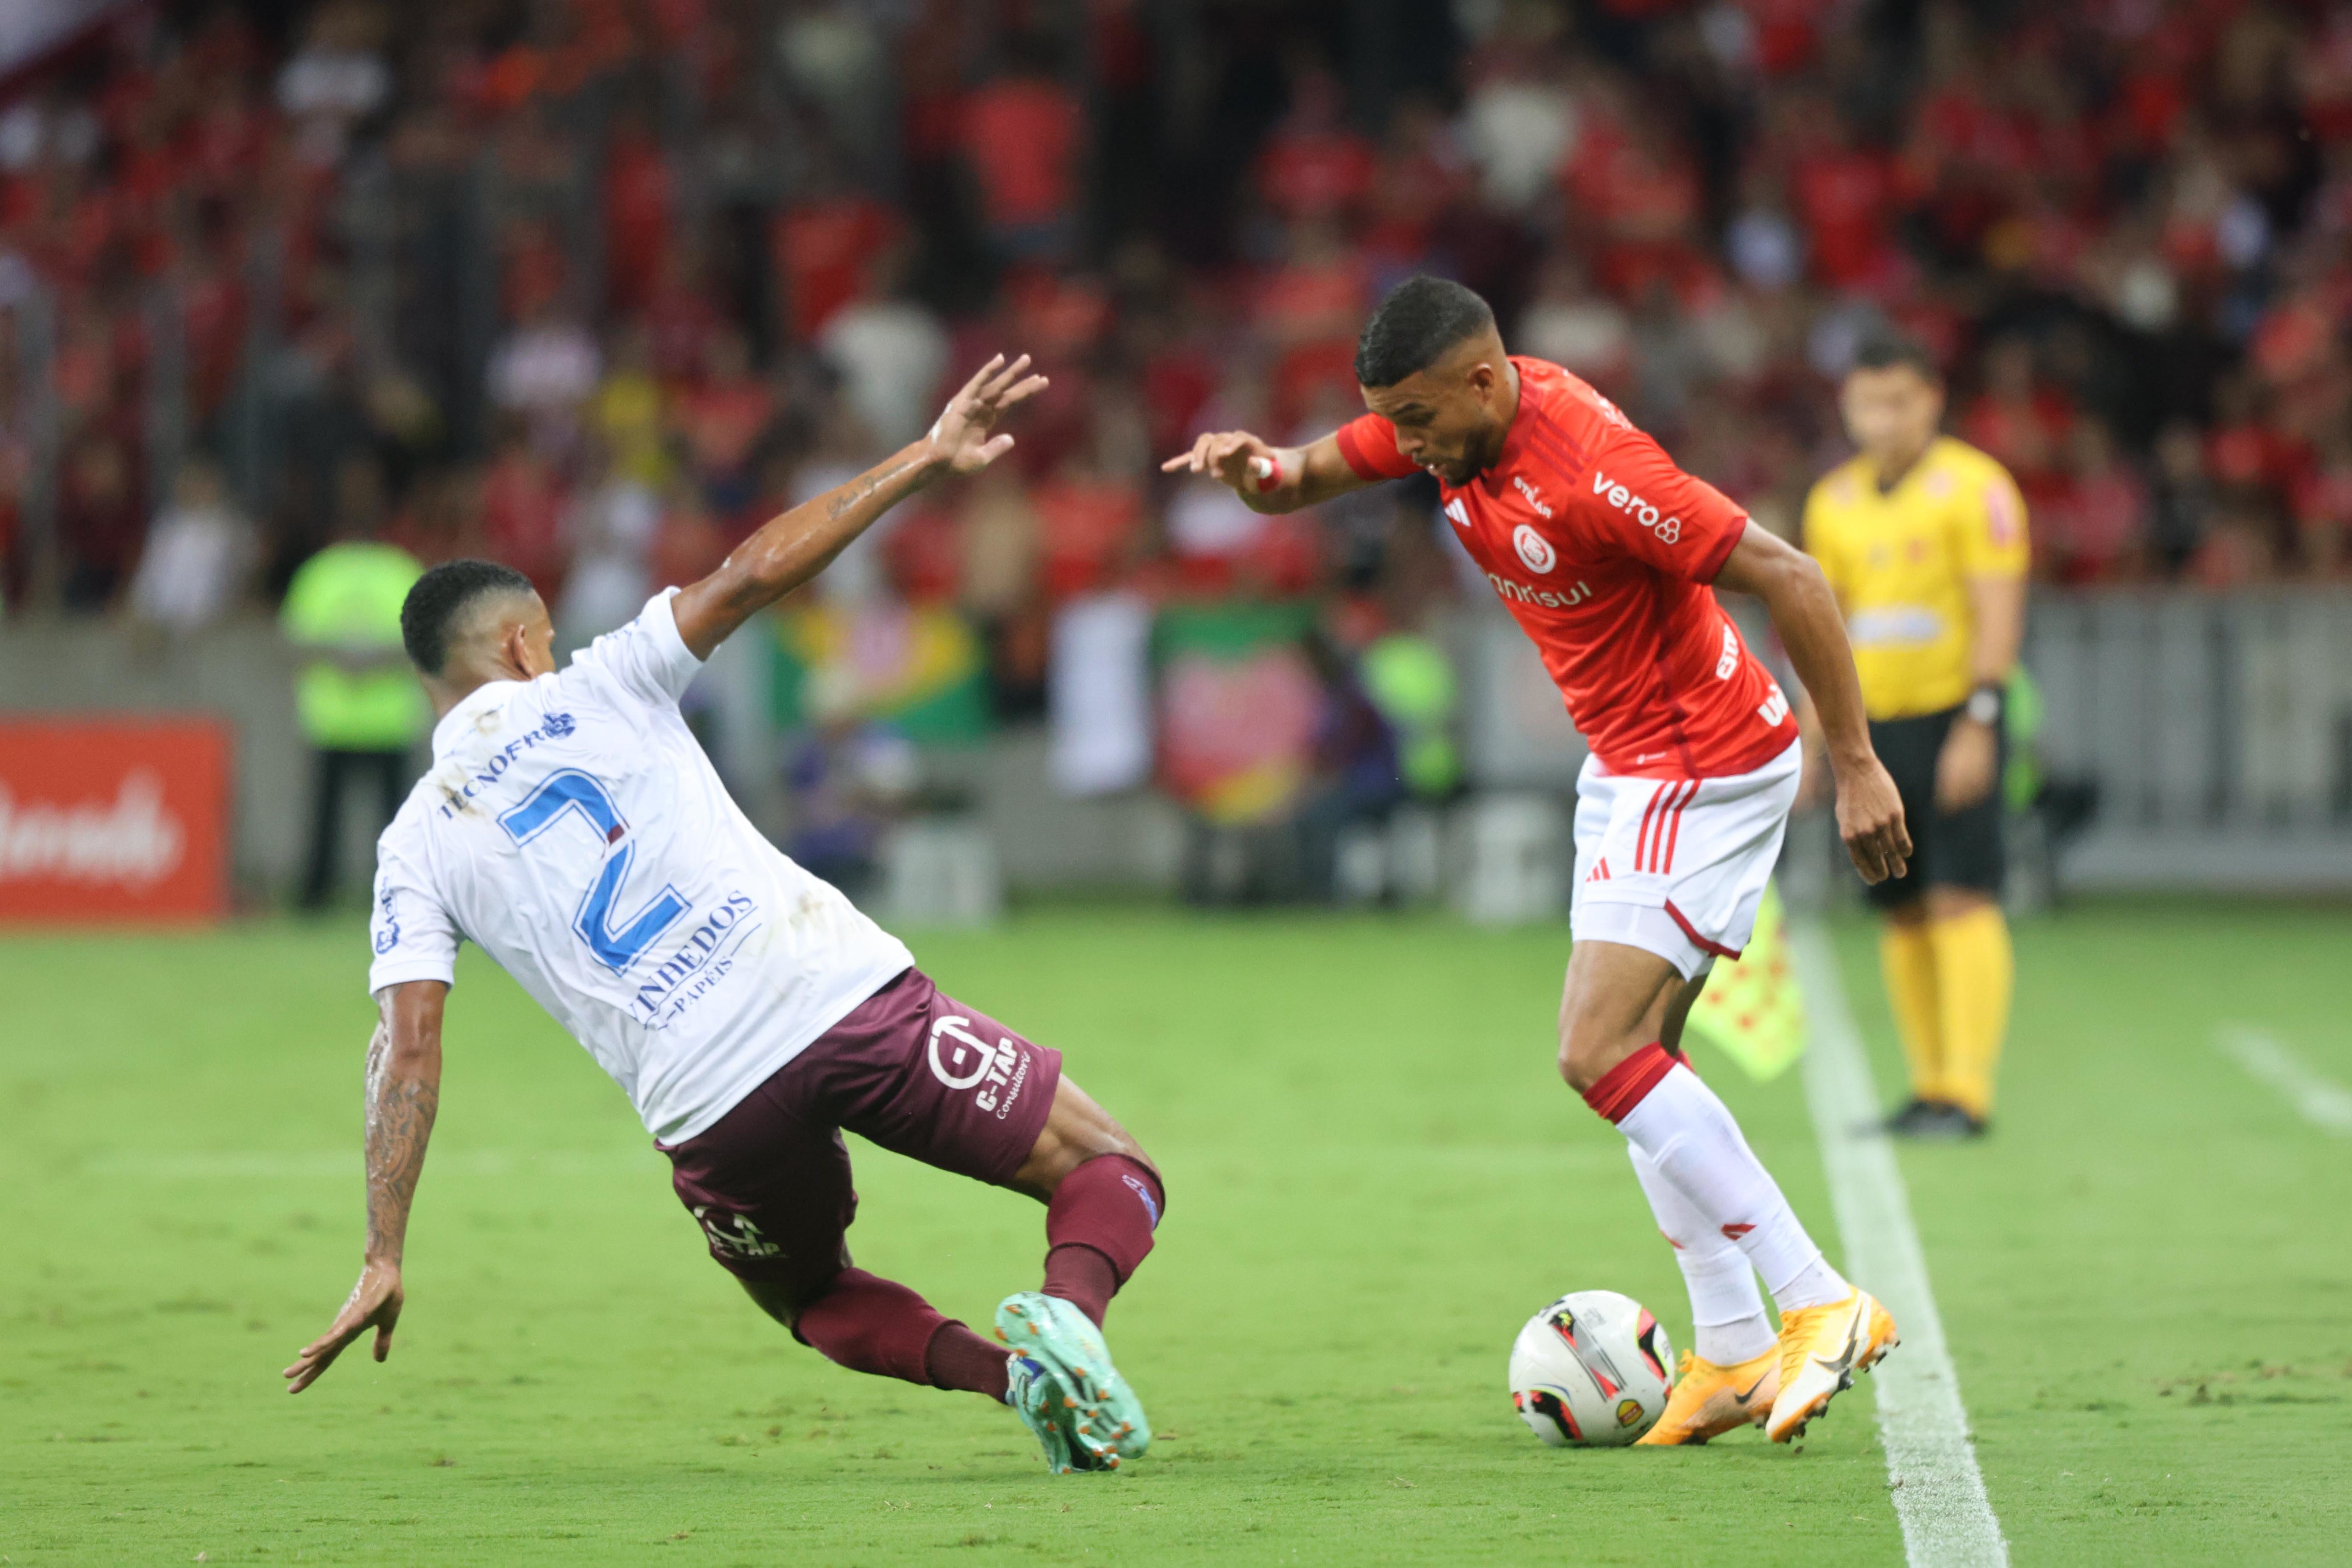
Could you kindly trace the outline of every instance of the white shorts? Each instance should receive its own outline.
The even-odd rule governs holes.
[[[1737,958],[1749,939],[1765,889],[1777,859],[1801,771],[1801,743],[1794,742],[1764,767],[1739,774],[1691,781],[1612,775],[1589,757],[1579,777],[1575,823],[1576,863],[1570,917],[1573,939],[1621,942],[1659,954],[1687,980],[1706,972],[1717,956]]]

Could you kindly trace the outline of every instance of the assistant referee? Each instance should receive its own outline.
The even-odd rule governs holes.
[[[1938,431],[1946,397],[1935,361],[1920,343],[1888,335],[1865,342],[1842,387],[1842,416],[1859,454],[1819,479],[1808,498],[1802,522],[1805,547],[1819,560],[1845,613],[1875,749],[1897,784],[1916,847],[1907,875],[1870,886],[1866,895],[1884,915],[1882,970],[1913,1078],[1913,1099],[1887,1120],[1890,1131],[1915,1137],[1969,1137],[1985,1131],[1992,1108],[1995,1070],[2007,1031],[2013,978],[2011,944],[1999,900],[2003,877],[2001,775],[2003,698],[2023,631],[2028,548],[2024,503],[2010,473],[1989,455]]]

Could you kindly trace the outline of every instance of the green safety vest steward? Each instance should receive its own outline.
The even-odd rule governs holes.
[[[342,542],[322,549],[301,565],[289,584],[279,618],[286,636],[299,647],[394,654],[402,646],[399,614],[408,590],[423,573],[420,564],[402,549],[383,543]],[[425,731],[430,717],[425,697],[414,673],[403,664],[354,671],[320,659],[303,667],[295,684],[298,712],[306,738],[321,750],[404,751]]]
[[[1463,767],[1449,730],[1457,698],[1454,671],[1445,653],[1434,641],[1417,635],[1400,633],[1382,637],[1363,652],[1359,675],[1368,699],[1397,732],[1399,771],[1411,792],[1427,800],[1444,796],[1459,782]]]

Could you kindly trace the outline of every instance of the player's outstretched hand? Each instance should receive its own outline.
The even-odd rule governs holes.
[[[1008,365],[1001,353],[992,357],[950,401],[929,436],[934,448],[958,474],[971,474],[984,468],[1015,444],[1011,434],[991,434],[994,423],[1003,414],[1047,387],[1049,379],[1041,374],[1024,374],[1032,362],[1024,353]]]
[[[1859,873],[1870,884],[1904,875],[1913,848],[1897,788],[1882,763],[1873,755],[1864,762],[1840,768],[1836,808],[1840,834]]]
[[[1164,461],[1163,471],[1204,474],[1244,495],[1262,479],[1276,473],[1278,462],[1275,448],[1246,430],[1201,434],[1191,450]]]
[[[292,1394],[299,1394],[323,1374],[343,1350],[371,1327],[376,1331],[373,1355],[377,1362],[385,1361],[404,1299],[397,1265],[373,1261],[367,1264],[351,1295],[327,1332],[303,1349],[294,1363],[283,1370]]]

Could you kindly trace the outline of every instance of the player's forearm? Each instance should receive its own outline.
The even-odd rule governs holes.
[[[1263,514],[1280,515],[1316,504],[1328,497],[1320,493],[1308,471],[1305,450],[1295,447],[1273,448],[1270,459],[1254,460],[1247,479],[1235,489],[1246,506]],[[1271,464],[1270,468],[1259,467],[1260,462]]]
[[[1229,431],[1200,435],[1190,451],[1163,462],[1161,470],[1209,477],[1233,489],[1248,508],[1264,514],[1281,514],[1317,505],[1366,484],[1341,456],[1336,436],[1327,436],[1303,447],[1275,447],[1247,431]]]
[[[772,519],[733,552],[717,573],[689,592],[709,592],[711,609],[727,622],[727,630],[813,579],[850,542],[895,506],[927,485],[948,467],[946,459],[927,437],[911,444],[868,471]]]
[[[1847,763],[1874,758],[1857,673],[1836,596],[1818,562],[1750,521],[1714,580],[1716,586],[1752,595],[1763,601],[1796,673],[1818,715],[1822,740],[1833,766],[1842,772]]]
[[[1822,740],[1834,767],[1873,754],[1858,677],[1837,601],[1817,562],[1790,549],[1759,574],[1749,590],[1761,598],[1817,716]]]
[[[1974,634],[1971,649],[1972,683],[1976,685],[2005,686],[2014,668],[2021,647],[2028,585],[2022,577],[1978,577],[1969,579],[1968,586],[1973,614]]]
[[[397,1266],[403,1256],[409,1216],[437,1110],[441,1054],[437,1019],[430,1028],[419,1026],[422,1020],[400,1018],[397,1002],[388,1002],[370,1047],[366,1079],[367,1258]]]
[[[1862,694],[1852,652],[1834,603],[1815,570],[1809,586],[1798,574],[1782,604],[1767,603],[1794,670],[1811,698],[1819,719],[1822,742],[1834,767],[1874,755]]]

